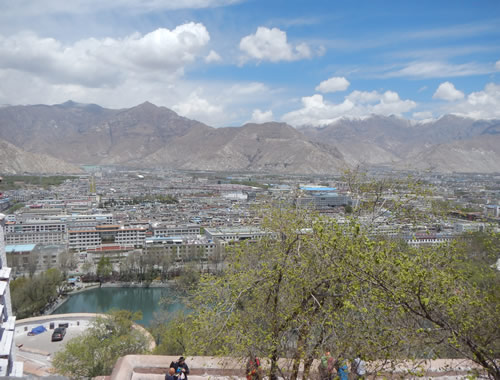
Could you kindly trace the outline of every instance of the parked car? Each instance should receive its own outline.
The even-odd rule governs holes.
[[[62,327],[59,327],[54,329],[51,339],[53,341],[62,341],[66,333],[66,328]]]

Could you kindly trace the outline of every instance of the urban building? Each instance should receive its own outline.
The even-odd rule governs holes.
[[[19,245],[7,245],[5,249],[6,251],[7,263],[12,269],[15,275],[20,275],[31,274],[38,272],[45,271],[51,268],[68,268],[76,263],[74,256],[74,252],[69,252],[66,245],[57,245],[53,244],[49,245],[43,244],[23,244]]]
[[[493,217],[498,218],[500,217],[500,205],[486,205],[485,208],[485,215]]]
[[[132,247],[143,247],[146,236],[147,228],[131,228],[120,225],[98,225],[91,229],[77,229],[68,231],[68,245],[70,249],[79,250],[93,249],[107,246]]]
[[[152,229],[154,238],[155,237],[182,236],[195,236],[200,235],[201,230],[199,225],[195,224],[181,225],[171,225],[157,224],[153,224]]]
[[[5,238],[6,244],[12,245],[19,244],[65,244],[67,241],[66,224],[62,222],[57,222],[45,220],[29,220],[25,222],[9,221],[5,223]]]
[[[325,194],[314,194],[310,196],[304,196],[297,198],[296,203],[297,207],[302,208],[312,208],[316,210],[324,210],[330,208],[349,205],[352,205],[352,199],[348,196],[344,195],[340,195],[336,193],[327,193]]]
[[[23,373],[23,363],[19,362],[15,362],[13,354],[14,337],[16,317],[12,315],[12,311],[9,285],[11,269],[7,264],[4,240],[3,225],[4,215],[0,213],[0,377],[8,376],[17,377],[22,377]]]
[[[210,240],[222,240],[226,242],[231,242],[247,240],[256,240],[269,235],[269,233],[258,228],[253,226],[246,227],[245,225],[240,227],[228,227],[206,228],[205,233],[206,237]]]
[[[436,233],[438,234],[415,234],[404,239],[409,246],[416,247],[428,245],[434,245],[447,244],[451,242],[457,238],[457,235],[443,234]]]
[[[220,247],[220,245],[213,241],[206,238],[202,238],[192,239],[184,237],[154,237],[145,239],[145,252],[150,252],[162,250],[169,254],[172,253],[176,260],[185,261],[199,257],[208,258],[214,255]]]

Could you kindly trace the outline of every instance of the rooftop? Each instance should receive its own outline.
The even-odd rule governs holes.
[[[8,245],[5,247],[6,253],[25,252],[30,252],[35,248],[36,244],[23,244],[19,245]]]

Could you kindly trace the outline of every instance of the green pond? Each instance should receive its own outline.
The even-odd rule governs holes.
[[[136,288],[132,287],[120,288],[97,288],[71,295],[67,301],[56,309],[52,314],[75,313],[83,312],[94,313],[103,313],[113,309],[123,309],[133,311],[141,311],[143,316],[142,320],[137,321],[140,325],[149,326],[155,317],[166,312],[173,312],[183,309],[184,306],[179,297],[179,293],[171,288]],[[168,301],[160,303],[162,299]]]

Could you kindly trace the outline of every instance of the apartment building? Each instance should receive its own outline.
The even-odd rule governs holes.
[[[68,245],[70,249],[78,250],[95,249],[108,245],[109,246],[134,247],[143,247],[146,236],[147,228],[135,227],[137,228],[131,228],[119,225],[100,225],[90,229],[77,229],[68,231]]]
[[[3,225],[4,215],[0,213],[0,377],[10,376],[15,377],[22,377],[23,373],[23,362],[14,362],[13,348],[16,317],[12,315],[12,311],[9,285],[11,269],[7,264],[4,240]]]
[[[205,233],[206,237],[210,240],[222,240],[226,242],[231,242],[247,240],[256,240],[269,235],[269,233],[258,228],[253,226],[247,227],[240,226],[242,227],[226,227],[206,228]]]
[[[156,237],[146,238],[144,251],[147,253],[166,254],[170,255],[177,261],[206,260],[214,256],[223,250],[223,246],[212,240],[208,240],[206,237],[194,239],[178,236],[180,237]]]
[[[296,200],[297,207],[301,207],[312,208],[318,210],[322,210],[335,207],[341,206],[352,205],[352,199],[348,196],[344,195],[340,195],[336,193],[327,193],[325,194],[315,194],[311,196],[305,196],[301,197]]]
[[[153,236],[156,237],[182,236],[191,236],[193,237],[199,235],[201,230],[199,225],[195,224],[181,225],[172,225],[156,224],[152,226]]]
[[[64,222],[59,222],[44,220],[28,220],[24,222],[9,221],[5,223],[5,242],[10,245],[23,244],[64,244],[67,242],[66,225]]]

